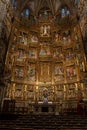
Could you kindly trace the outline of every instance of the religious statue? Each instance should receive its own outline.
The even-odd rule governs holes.
[[[48,104],[48,92],[46,88],[45,88],[43,92],[43,104]]]
[[[56,66],[55,69],[54,73],[55,71],[55,75],[58,74],[63,74],[63,67],[59,66]]]

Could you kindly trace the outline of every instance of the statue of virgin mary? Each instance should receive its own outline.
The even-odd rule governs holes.
[[[48,94],[47,89],[44,89],[43,96],[43,104],[48,104]]]

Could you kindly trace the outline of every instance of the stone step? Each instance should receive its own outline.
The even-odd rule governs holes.
[[[61,115],[61,116],[42,115],[0,115],[0,128],[1,130],[6,129],[6,130],[11,129],[15,129],[13,128],[20,130],[27,130],[31,128],[31,130],[65,130],[63,129],[69,130],[67,129],[75,130],[75,129],[79,130],[83,129],[87,130],[87,117],[85,116],[72,115],[66,116]]]

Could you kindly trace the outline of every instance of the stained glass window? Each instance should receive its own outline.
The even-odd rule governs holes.
[[[63,8],[61,10],[61,16],[62,18],[66,16],[69,16],[70,14],[70,12],[67,8],[67,7]]]
[[[12,5],[15,10],[16,8],[16,0],[10,0]]]
[[[22,18],[23,17],[29,18],[30,12],[30,10],[28,9],[24,9],[24,10],[21,14]]]

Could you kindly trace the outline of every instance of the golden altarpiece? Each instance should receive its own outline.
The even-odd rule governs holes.
[[[56,22],[57,18],[53,18],[51,14],[48,17],[46,13],[45,12],[43,16],[39,14],[39,15],[36,20],[37,21],[26,20],[22,18],[15,18],[14,22],[12,25],[11,35],[10,37],[8,49],[6,58],[5,67],[5,73],[9,72],[11,77],[10,79],[10,83],[6,83],[7,88],[6,90],[6,94],[5,98],[12,99],[10,100],[15,100],[16,104],[16,108],[20,107],[24,107],[28,108],[28,112],[33,111],[34,111],[34,104],[55,104],[56,106],[59,104],[63,104],[62,107],[64,108],[68,107],[67,102],[69,106],[71,101],[73,104],[73,106],[76,105],[77,101],[81,99],[86,97],[85,89],[86,89],[83,82],[83,76],[85,72],[85,63],[86,65],[85,55],[83,47],[82,38],[79,25],[75,23],[69,26],[69,25],[62,26]],[[62,22],[69,19],[69,15],[66,19],[66,17],[62,18]],[[31,18],[32,20],[32,15]]]

